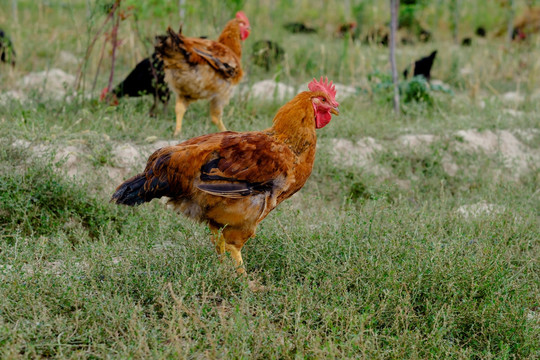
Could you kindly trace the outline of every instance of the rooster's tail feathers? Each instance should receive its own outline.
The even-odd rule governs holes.
[[[118,187],[113,195],[112,194],[111,202],[132,206],[139,205],[152,199],[148,199],[144,190],[144,186],[146,182],[146,178],[144,174],[139,174],[127,180]]]

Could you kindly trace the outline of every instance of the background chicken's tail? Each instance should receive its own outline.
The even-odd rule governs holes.
[[[192,52],[187,51],[186,47],[184,42],[185,38],[182,34],[182,30],[181,26],[178,33],[177,33],[169,27],[167,30],[167,36],[157,36],[156,38],[155,51],[161,59],[165,61],[167,59],[179,52],[186,57],[190,57],[194,55]]]
[[[131,206],[139,205],[145,202],[150,201],[153,197],[148,197],[145,191],[144,186],[146,182],[146,178],[144,174],[139,174],[127,180],[118,187],[115,192],[112,196],[111,201],[120,204]]]

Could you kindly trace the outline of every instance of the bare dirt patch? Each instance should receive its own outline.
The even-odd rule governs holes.
[[[393,140],[378,142],[369,137],[361,138],[355,142],[344,139],[332,139],[331,142],[334,161],[346,167],[362,167],[369,171],[377,166],[372,161],[375,152],[382,151],[386,149],[398,149],[395,151],[411,151],[416,153],[425,152],[432,146],[437,147],[437,142],[441,142],[442,160],[442,167],[448,175],[455,176],[459,169],[454,158],[454,152],[461,153],[481,153],[495,158],[500,157],[502,168],[514,170],[513,175],[517,177],[535,168],[540,161],[540,149],[533,148],[523,143],[511,132],[507,130],[495,131],[480,131],[473,129],[456,131],[456,133],[443,137],[430,134],[411,134],[403,135]],[[514,131],[522,138],[532,141],[537,134],[533,129]],[[498,164],[494,164],[494,168],[499,167]],[[443,143],[447,145],[443,147]]]
[[[394,178],[392,171],[376,161],[375,154],[391,149],[395,152],[406,151],[419,154],[428,151],[440,141],[446,145],[440,147],[442,168],[448,175],[455,176],[460,169],[456,162],[456,153],[482,153],[488,156],[494,156],[493,169],[494,173],[502,174],[507,169],[514,170],[509,172],[511,178],[517,179],[521,175],[536,168],[540,160],[540,150],[532,148],[523,143],[509,131],[480,131],[472,129],[459,131],[451,135],[443,137],[427,134],[410,134],[401,136],[393,140],[380,141],[370,137],[364,137],[354,141],[346,139],[332,139],[321,142],[322,150],[329,152],[336,166],[356,168],[383,178]],[[130,143],[115,143],[110,148],[110,154],[105,154],[106,162],[100,165],[95,163],[95,158],[91,157],[92,149],[88,144],[63,145],[55,144],[32,144],[28,141],[18,140],[12,144],[29,149],[38,156],[54,155],[54,162],[60,165],[59,169],[71,177],[82,178],[90,175],[99,177],[106,190],[112,190],[125,179],[144,169],[147,159],[153,152],[162,147],[176,144],[177,140],[171,141],[160,140],[147,145],[138,145]],[[525,132],[523,136],[536,136]],[[467,172],[472,169],[462,169]]]
[[[455,134],[464,141],[458,144],[458,149],[476,152],[481,151],[488,155],[501,155],[505,167],[516,170],[516,175],[522,174],[528,171],[534,162],[536,165],[540,159],[540,151],[529,147],[521,142],[510,132],[506,130],[494,131],[486,131],[480,132],[476,130],[461,130]]]
[[[71,92],[75,83],[75,76],[67,73],[60,69],[53,68],[45,71],[30,73],[19,80],[18,85],[24,89],[31,89],[36,90],[53,99],[59,100]]]

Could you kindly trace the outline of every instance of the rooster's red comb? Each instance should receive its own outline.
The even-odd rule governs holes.
[[[337,92],[334,85],[333,85],[332,81],[328,82],[328,78],[326,77],[323,82],[323,78],[321,75],[320,81],[318,81],[314,78],[308,85],[309,90],[314,92],[317,91],[321,91],[327,93],[335,104],[333,105],[339,105],[335,99],[335,96]]]
[[[236,14],[236,19],[240,20],[244,22],[249,26],[249,21],[247,17],[243,11],[238,11]]]

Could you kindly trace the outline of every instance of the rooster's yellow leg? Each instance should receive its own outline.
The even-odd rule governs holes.
[[[177,95],[175,107],[176,119],[176,126],[175,130],[174,135],[175,136],[179,135],[181,131],[183,118],[187,108],[187,104],[185,103],[183,99],[178,96]]]
[[[215,244],[216,248],[216,252],[220,255],[224,254],[225,250],[226,252],[226,246],[225,239],[221,234],[217,239],[216,243]]]
[[[221,256],[227,251],[229,252],[234,262],[235,267],[238,274],[245,274],[245,270],[243,266],[243,261],[241,253],[241,247],[239,248],[235,245],[226,243],[226,240],[221,231],[215,228],[211,228],[213,235],[211,238],[212,242],[215,246],[217,254]]]
[[[212,122],[218,127],[220,131],[225,131],[227,130],[222,120],[223,107],[223,103],[219,101],[215,100],[211,100],[210,105],[210,113]]]
[[[226,251],[227,250],[230,254],[233,259],[236,270],[238,274],[245,275],[246,273],[245,269],[243,265],[243,261],[241,253],[241,249],[238,249],[235,245],[225,244]]]

